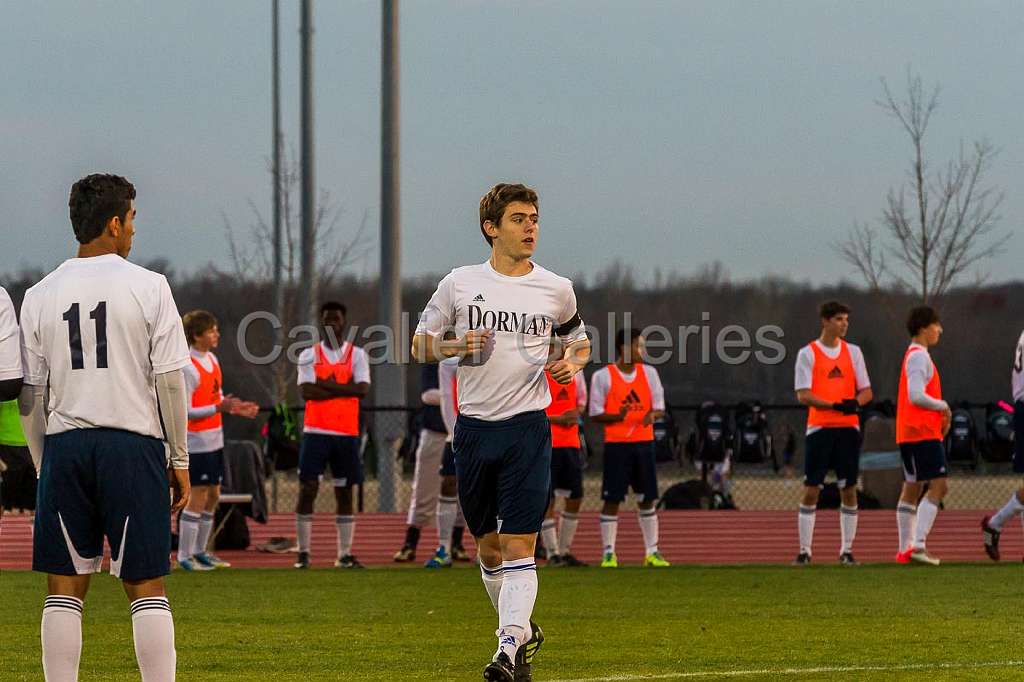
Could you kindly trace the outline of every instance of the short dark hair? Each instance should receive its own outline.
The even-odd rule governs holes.
[[[82,244],[87,244],[103,234],[107,224],[112,218],[117,217],[124,221],[131,207],[131,202],[136,196],[135,188],[128,180],[121,176],[109,174],[91,174],[80,179],[72,186],[69,201],[69,210],[70,218],[77,241]]]
[[[506,207],[513,202],[519,201],[532,204],[539,209],[538,200],[538,195],[536,191],[522,184],[499,183],[480,199],[480,230],[488,244],[492,245],[492,238],[488,236],[483,226],[488,220],[498,225]]]
[[[937,312],[929,306],[919,306],[912,309],[908,315],[907,324],[907,329],[911,337],[915,336],[923,329],[931,325],[940,321]]]
[[[204,310],[194,310],[185,314],[182,319],[185,333],[189,345],[193,344],[196,337],[200,336],[210,329],[218,325],[218,321],[212,313]]]
[[[642,336],[641,330],[631,327],[621,329],[616,333],[615,342],[616,355],[620,354],[623,348],[627,344],[632,345],[634,340]]]
[[[841,314],[849,314],[850,310],[848,306],[838,301],[830,300],[821,304],[819,311],[821,319],[826,320]]]
[[[343,316],[347,317],[347,309],[345,305],[339,302],[333,300],[324,302],[321,306],[320,311],[321,317],[325,311],[336,310],[341,312]]]

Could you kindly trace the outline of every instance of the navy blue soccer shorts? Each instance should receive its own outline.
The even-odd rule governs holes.
[[[828,470],[835,472],[839,489],[857,485],[861,444],[860,430],[852,427],[843,428],[822,428],[806,436],[804,465],[805,471],[804,486],[822,487]]]
[[[539,532],[549,502],[551,466],[551,448],[550,425],[544,411],[531,411],[501,421],[491,422],[460,415],[456,423],[453,445],[460,503],[469,529],[478,538],[493,532],[521,535]]]
[[[927,440],[918,442],[904,443],[900,444],[900,450],[903,463],[905,480],[911,483],[928,481],[947,476],[947,464],[943,442],[939,440]]]
[[[585,465],[585,460],[583,452],[580,448],[564,447],[552,448],[551,469],[551,481],[552,495],[563,494],[572,500],[583,499],[583,473]]]
[[[224,466],[223,449],[209,452],[194,452],[189,454],[189,478],[192,486],[214,486],[221,485],[224,477]]]
[[[118,429],[95,428],[74,430],[46,436],[39,484],[33,543],[33,570],[56,575],[82,575],[101,571],[104,536],[112,549],[111,574],[127,581],[147,580],[168,574],[171,530],[169,489],[165,443],[158,439]]]
[[[1014,407],[1014,419],[1013,419],[1015,435],[1013,463],[1013,471],[1019,474],[1024,473],[1024,401],[1016,401]]]
[[[360,439],[354,436],[332,435],[313,433],[304,433],[300,443],[299,474],[300,481],[318,481],[329,463],[334,486],[339,487],[347,487],[362,484],[364,480],[364,470],[360,450]]]
[[[648,442],[605,443],[604,455],[602,493],[602,501],[620,503],[624,501],[630,487],[640,502],[648,502],[656,500],[659,496],[658,489],[655,452],[653,440]]]
[[[452,476],[456,476],[457,472],[453,448],[451,442],[446,442],[442,457],[442,463],[440,469],[440,475],[444,477]]]

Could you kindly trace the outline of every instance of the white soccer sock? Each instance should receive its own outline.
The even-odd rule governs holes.
[[[504,573],[503,566],[499,566],[494,568],[489,568],[480,560],[481,577],[488,595],[493,606],[496,611],[498,610],[499,598],[503,582]]]
[[[561,555],[569,554],[571,547],[578,525],[578,514],[563,511],[561,514],[561,524],[559,530],[559,548],[558,553]]]
[[[1009,501],[989,520],[989,526],[998,531],[1001,531],[1003,526],[1011,517],[1024,511],[1024,505],[1018,500],[1017,493],[1013,493]]]
[[[638,519],[645,545],[645,554],[648,556],[658,552],[659,532],[659,526],[658,517],[655,509],[638,510]]]
[[[352,553],[352,549],[355,525],[355,517],[351,515],[336,515],[337,538],[338,558],[350,555]]]
[[[554,519],[545,519],[542,524],[540,533],[543,546],[545,550],[547,560],[554,556],[558,554],[558,544],[556,523]]]
[[[812,548],[813,538],[816,516],[816,506],[799,505],[798,524],[800,548],[800,552],[812,555]]]
[[[538,583],[535,560],[531,557],[510,561],[505,561],[502,565],[504,576],[498,602],[499,626],[497,634],[499,643],[498,651],[504,651],[514,662],[516,649],[531,637],[530,620],[538,592]]]
[[[903,552],[911,546],[914,537],[917,509],[916,505],[900,501],[897,507],[897,524],[899,540],[899,552]]]
[[[199,531],[200,515],[192,512],[184,511],[179,518],[179,544],[177,556],[179,562],[190,558],[195,553],[194,549]]]
[[[603,553],[615,553],[618,520],[617,516],[601,514],[600,519],[600,524],[603,548]]]
[[[857,506],[849,507],[841,504],[840,510],[841,550],[841,554],[852,552],[852,546],[856,535],[858,519],[858,510]]]
[[[207,551],[207,545],[212,531],[214,519],[214,513],[202,512],[199,524],[199,529],[195,545],[195,553],[199,554]]]
[[[455,522],[458,506],[458,500],[454,497],[445,497],[443,496],[439,498],[437,510],[437,525],[439,546],[443,548],[446,553],[450,553]]]
[[[926,546],[926,540],[938,513],[938,506],[926,496],[919,505],[917,516],[917,527],[914,536],[913,548],[917,549],[924,549]]]
[[[296,514],[296,522],[297,542],[299,551],[308,553],[310,549],[313,518],[313,514]]]
[[[49,682],[77,682],[82,643],[82,619],[83,601],[74,597],[61,595],[52,595],[45,598],[42,616],[41,631],[42,659],[45,679]]]
[[[138,599],[130,603],[136,655],[143,682],[173,682],[175,678],[176,656],[173,617],[167,600],[164,596]]]

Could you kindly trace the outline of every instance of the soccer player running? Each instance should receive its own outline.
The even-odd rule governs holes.
[[[1014,428],[1015,434],[1014,445],[1013,468],[1015,473],[1024,473],[1024,333],[1022,333],[1016,346],[1011,374],[1011,385],[1014,402]],[[982,521],[983,545],[988,556],[994,561],[1000,561],[999,540],[1004,524],[1012,518],[1024,513],[1024,486],[1014,493],[1003,507],[993,515],[985,517]]]
[[[857,565],[851,551],[857,527],[857,485],[861,444],[859,414],[861,407],[871,401],[873,396],[862,352],[858,346],[845,342],[849,324],[849,307],[837,301],[828,301],[820,306],[821,333],[819,338],[801,349],[798,354],[795,367],[795,388],[797,400],[808,408],[805,448],[805,468],[804,491],[798,513],[799,552],[794,565],[807,565],[811,563],[816,508],[825,477],[829,470],[835,471],[841,498],[840,517],[841,544],[839,560],[842,565]]]
[[[66,261],[25,293],[22,309],[22,353],[25,375],[20,406],[26,438],[40,473],[33,542],[33,569],[48,574],[48,594],[43,607],[41,633],[44,676],[50,682],[77,680],[82,643],[82,612],[91,574],[101,571],[104,536],[111,547],[110,573],[121,580],[129,600],[137,660],[144,682],[171,682],[175,677],[174,625],[162,578],[169,572],[171,515],[186,505],[189,494],[185,383],[181,371],[190,361],[175,302],[164,276],[127,262],[134,235],[135,189],[124,177],[94,173],[74,183],[69,197],[70,218],[79,246],[77,256]],[[168,494],[168,453],[173,502]]]
[[[938,343],[943,330],[938,315],[930,306],[920,306],[911,310],[906,326],[912,340],[903,360],[899,385],[896,421],[896,438],[903,462],[905,480],[897,508],[897,518],[900,550],[896,558],[899,563],[917,562],[937,566],[941,562],[926,551],[926,540],[939,510],[939,505],[947,492],[947,468],[943,440],[951,422],[951,410],[942,397],[939,374],[928,350]],[[921,499],[922,487],[928,482],[927,494]]]
[[[583,499],[583,474],[585,459],[580,444],[579,419],[586,409],[588,400],[586,382],[582,374],[577,374],[569,385],[561,385],[547,371],[546,376],[552,400],[546,411],[551,425],[552,446],[551,481],[552,494],[545,521],[542,525],[541,537],[549,567],[579,567],[587,565],[572,555],[570,551],[578,523],[578,515]],[[556,528],[555,513],[555,501],[557,496],[565,496],[560,528]]]
[[[321,324],[325,339],[301,352],[298,361],[298,385],[306,404],[299,462],[300,493],[296,511],[296,522],[299,553],[294,568],[307,569],[311,564],[310,552],[314,505],[319,489],[319,481],[329,462],[333,480],[336,503],[337,556],[334,566],[338,568],[363,568],[352,552],[355,525],[353,487],[364,481],[364,471],[360,451],[360,432],[359,419],[360,399],[368,394],[370,386],[369,362],[364,350],[344,340],[347,308],[339,302],[327,301],[321,307]]]
[[[229,563],[206,550],[214,521],[214,515],[219,501],[224,471],[223,449],[224,441],[222,422],[223,413],[253,418],[258,414],[258,404],[222,394],[223,379],[219,362],[212,350],[218,347],[220,335],[216,317],[204,310],[194,310],[184,315],[182,320],[186,338],[190,345],[190,364],[183,369],[189,399],[188,426],[189,473],[192,491],[188,505],[179,518],[179,544],[177,558],[179,566],[185,570],[210,570],[229,567]]]
[[[468,527],[476,539],[483,582],[499,620],[497,651],[484,670],[484,679],[506,682],[532,679],[532,660],[543,639],[543,632],[530,620],[538,590],[534,555],[536,539],[547,508],[550,489],[551,434],[545,409],[551,401],[543,371],[548,368],[558,383],[567,385],[589,360],[590,344],[578,312],[572,283],[531,261],[539,236],[538,194],[522,184],[502,184],[494,186],[480,201],[480,229],[492,252],[486,263],[457,268],[442,279],[421,316],[413,341],[413,354],[419,362],[432,362],[456,355],[462,359],[458,368],[458,415],[453,442],[459,496]],[[550,339],[554,333],[565,345],[559,360],[549,360]],[[447,330],[454,330],[455,339],[444,339]]]
[[[665,413],[664,391],[657,370],[643,362],[645,341],[639,330],[627,328],[618,331],[615,341],[616,362],[596,371],[591,378],[589,413],[592,419],[604,425],[605,445],[602,490],[603,505],[600,521],[603,549],[602,568],[618,568],[618,563],[615,551],[618,521],[618,509],[631,487],[637,498],[639,523],[645,546],[644,567],[667,567],[671,564],[661,556],[658,548],[659,528],[655,502],[659,498],[653,423]]]

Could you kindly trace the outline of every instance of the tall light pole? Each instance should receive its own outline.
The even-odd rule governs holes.
[[[283,243],[281,209],[282,204],[281,165],[280,92],[279,25],[279,0],[272,0],[272,129],[273,223],[273,272],[272,313],[280,320],[283,315]],[[282,335],[280,331],[275,331],[275,345],[281,343]],[[275,386],[274,403],[283,398],[275,392],[282,387]]]
[[[388,362],[379,367],[375,381],[375,402],[377,406],[405,406],[405,368],[401,361],[405,354],[401,349],[407,343],[402,326],[401,277],[399,150],[399,0],[382,0],[381,121],[381,217],[380,240],[381,247],[379,321],[390,328],[393,341],[388,350]],[[395,453],[404,431],[405,419],[394,419],[392,414],[378,412],[375,419],[375,441],[378,445],[378,473],[380,497],[380,511],[395,511]]]
[[[313,111],[313,41],[312,0],[302,0],[300,28],[301,48],[301,127],[300,135],[301,155],[301,236],[300,240],[301,270],[300,288],[297,307],[299,324],[315,323],[313,316],[315,289],[314,284],[316,279],[314,254],[315,182]]]

